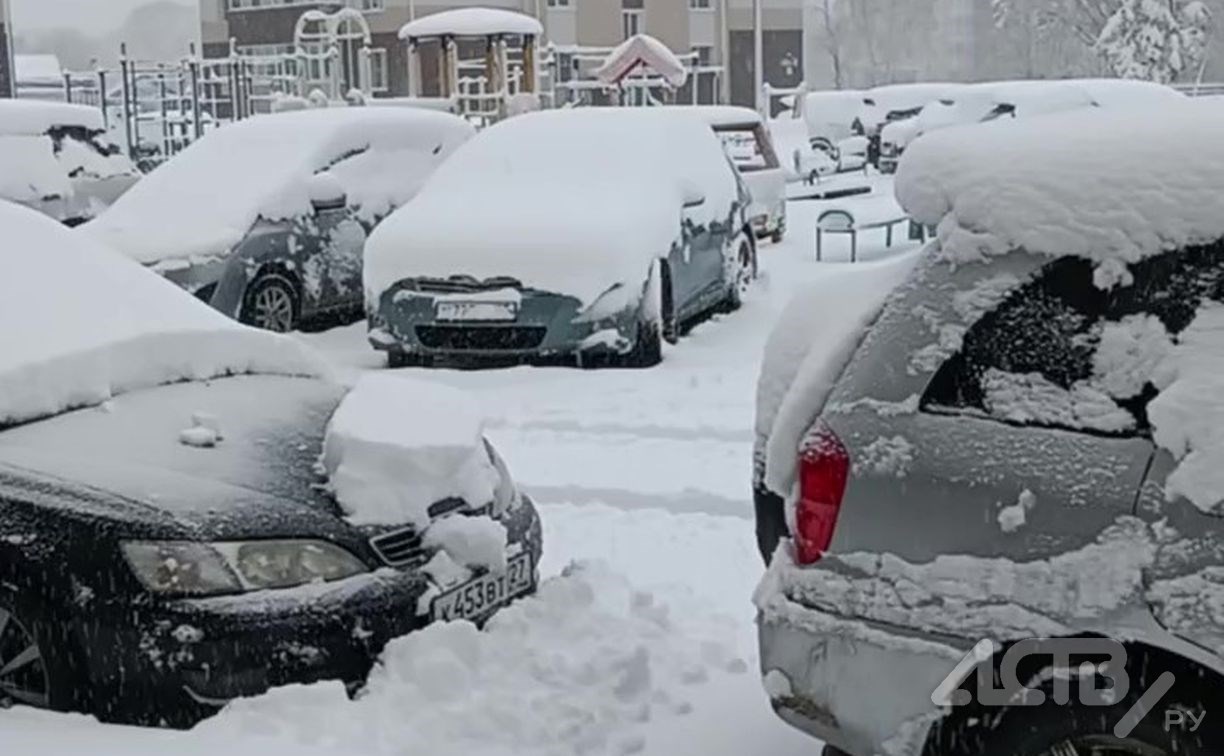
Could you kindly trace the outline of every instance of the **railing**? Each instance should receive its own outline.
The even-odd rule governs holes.
[[[1192,97],[1213,96],[1224,96],[1224,83],[1216,82],[1211,83],[1176,84],[1172,86],[1179,91]]]

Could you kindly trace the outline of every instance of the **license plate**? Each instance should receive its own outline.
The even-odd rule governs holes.
[[[472,300],[470,301],[448,301],[438,302],[436,306],[436,318],[440,321],[463,322],[503,322],[516,320],[518,308],[515,304],[508,302],[499,302]]]
[[[523,554],[510,561],[504,574],[486,574],[446,593],[434,600],[432,607],[433,620],[447,621],[480,619],[490,614],[530,588],[533,582],[532,562],[529,554]]]

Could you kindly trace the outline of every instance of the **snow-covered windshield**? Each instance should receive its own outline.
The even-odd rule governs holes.
[[[99,404],[114,395],[143,387],[235,374],[256,373],[295,375],[320,375],[327,372],[310,349],[293,340],[242,326],[218,313],[159,276],[89,239],[31,210],[0,202],[0,234],[6,241],[0,258],[0,357],[0,427],[53,415],[77,407]]]

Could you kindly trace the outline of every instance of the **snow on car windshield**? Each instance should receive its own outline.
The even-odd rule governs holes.
[[[381,225],[368,243],[365,262],[366,296],[370,303],[403,278],[469,275],[481,279],[510,275],[532,289],[569,294],[588,304],[617,284],[642,284],[654,258],[666,256],[679,235],[683,206],[688,198],[705,200],[684,215],[698,225],[725,219],[737,192],[736,180],[710,127],[697,118],[674,112],[655,113],[632,110],[597,109],[543,112],[519,117],[491,127],[462,148],[439,169],[417,198]]]
[[[274,114],[226,126],[210,133],[143,180],[85,231],[143,263],[224,254],[243,238],[259,217],[274,220],[306,215],[311,211],[308,177],[337,163],[335,172],[351,203],[382,213],[410,199],[431,167],[471,134],[471,126],[448,114],[402,108],[339,108]],[[343,159],[360,159],[360,165],[346,166]],[[388,172],[400,177],[398,181],[387,179]]]
[[[101,132],[106,129],[101,109],[91,107],[51,102],[41,102],[5,99],[0,101],[0,135],[17,135],[28,136],[43,135],[57,127],[78,127],[93,132]]]
[[[32,211],[0,202],[0,233],[6,240],[5,254],[0,255],[0,321],[7,324],[0,332],[0,427],[102,402],[116,394],[150,386],[243,373],[318,375],[327,372],[311,350],[290,339],[251,329],[229,320],[165,280],[100,245]]]

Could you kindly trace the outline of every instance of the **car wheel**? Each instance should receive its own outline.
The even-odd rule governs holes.
[[[298,325],[299,305],[299,298],[293,284],[278,275],[265,275],[258,279],[248,288],[243,307],[241,321],[246,324],[265,330],[281,333],[292,331]]]
[[[0,708],[21,705],[47,709],[65,710],[73,707],[76,687],[58,666],[50,651],[50,635],[32,611],[18,610],[15,603],[0,599]]]
[[[741,234],[733,243],[735,251],[735,262],[726,301],[726,310],[731,311],[738,310],[743,304],[747,293],[756,277],[756,265],[753,244],[747,236]]]
[[[623,367],[640,369],[654,367],[662,362],[663,339],[660,324],[656,321],[643,321],[639,323],[637,339],[631,351],[620,358],[619,364]]]

